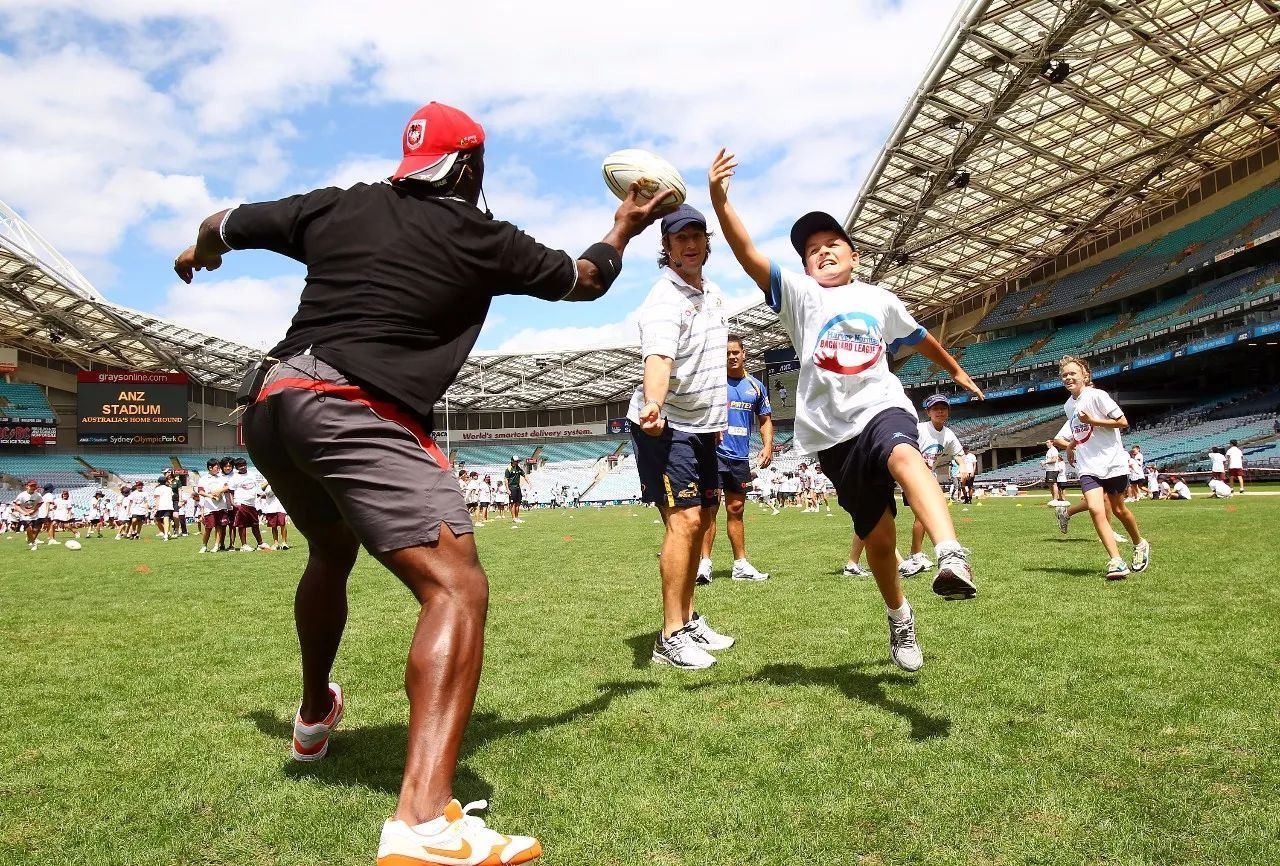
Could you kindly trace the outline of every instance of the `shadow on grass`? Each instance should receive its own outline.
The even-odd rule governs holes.
[[[910,738],[918,741],[949,736],[951,723],[949,717],[932,715],[886,694],[885,687],[898,685],[915,686],[917,679],[895,672],[864,673],[867,663],[822,667],[813,667],[797,664],[776,664],[766,666],[740,682],[764,682],[780,686],[824,686],[836,688],[849,699],[862,702],[902,717],[911,724]],[[689,691],[728,685],[724,682],[688,685]]]
[[[332,742],[330,751],[324,760],[308,764],[290,761],[282,768],[285,774],[294,778],[306,778],[337,785],[359,784],[386,793],[399,792],[404,768],[408,735],[407,724],[397,723],[338,730]],[[615,699],[638,691],[657,687],[657,683],[626,681],[598,685],[598,697],[553,715],[532,716],[521,719],[504,719],[492,711],[473,715],[465,734],[454,785],[455,795],[462,801],[491,798],[492,789],[486,781],[466,768],[464,762],[473,753],[491,742],[505,737],[522,735],[571,723],[606,710]],[[282,719],[265,710],[256,710],[245,715],[268,737],[287,742],[292,736],[292,719]]]
[[[633,652],[633,668],[644,670],[651,668],[652,652],[657,634],[657,630],[643,632],[625,640],[624,642]]]

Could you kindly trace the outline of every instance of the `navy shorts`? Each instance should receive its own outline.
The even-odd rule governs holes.
[[[1125,492],[1130,484],[1127,475],[1120,475],[1104,479],[1100,479],[1092,475],[1080,475],[1079,480],[1082,493],[1086,493],[1091,490],[1101,488],[1106,494],[1117,495]]]
[[[820,464],[824,473],[832,482],[836,490],[838,502],[852,517],[856,536],[864,539],[873,531],[887,509],[891,516],[896,516],[895,481],[888,469],[888,460],[893,449],[900,444],[907,444],[918,450],[917,419],[899,407],[893,407],[876,414],[859,435],[819,452]]]
[[[634,424],[631,430],[643,501],[667,507],[714,506],[719,497],[720,479],[715,433],[697,433],[675,430],[668,424],[659,436],[651,436],[643,432],[638,424]]]
[[[745,495],[751,483],[751,472],[749,460],[741,460],[728,458],[718,453],[717,456],[721,488],[727,493],[741,494]]]

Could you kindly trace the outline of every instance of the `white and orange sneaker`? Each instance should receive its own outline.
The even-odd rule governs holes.
[[[303,722],[299,713],[295,715],[291,753],[293,760],[301,762],[310,762],[319,760],[327,754],[330,735],[343,718],[344,702],[342,688],[336,683],[331,682],[328,689],[333,697],[333,705],[327,716],[321,721],[309,724]]]
[[[463,806],[456,800],[450,800],[443,815],[431,821],[413,826],[397,819],[384,822],[378,852],[377,866],[421,866],[426,863],[441,866],[505,866],[527,863],[542,856],[541,844],[534,838],[523,836],[506,836],[487,827],[483,819],[469,815],[472,810],[487,808],[487,801],[481,800]]]

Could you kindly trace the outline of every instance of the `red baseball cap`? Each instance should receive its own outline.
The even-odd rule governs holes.
[[[390,180],[397,181],[412,176],[416,179],[432,182],[442,179],[452,170],[460,152],[474,149],[483,145],[485,137],[484,129],[461,110],[436,102],[431,102],[419,109],[407,123],[402,138],[403,159]]]

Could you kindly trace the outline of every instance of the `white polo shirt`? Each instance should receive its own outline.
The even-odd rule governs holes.
[[[1226,449],[1226,456],[1228,463],[1228,469],[1243,469],[1243,452],[1238,446],[1231,446]]]
[[[725,358],[728,330],[723,294],[715,283],[704,277],[701,290],[690,285],[672,267],[665,267],[640,309],[641,358],[657,355],[673,358],[669,390],[661,413],[673,429],[689,432],[714,432],[724,430],[728,421]],[[633,393],[627,416],[633,423],[639,424],[639,413],[645,402],[643,383]]]
[[[895,406],[916,417],[914,408],[897,377],[889,369],[887,357],[903,345],[911,345],[923,340],[926,334],[896,295],[876,286],[857,281],[828,289],[807,275],[784,270],[775,262],[771,262],[769,301],[791,339],[801,365],[797,389],[794,442],[802,452],[814,454],[858,436],[874,416]]]

